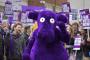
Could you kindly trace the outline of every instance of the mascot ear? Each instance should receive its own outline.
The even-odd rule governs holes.
[[[69,17],[68,13],[60,12],[61,13],[57,13],[57,18],[58,22],[68,23],[69,21]]]
[[[30,19],[37,20],[39,12],[34,11],[30,11],[28,17]]]
[[[59,13],[57,13],[57,26],[59,26],[59,29],[62,31],[66,31],[66,28],[65,23],[69,22],[68,21],[68,19],[66,15],[65,14],[67,13],[61,12]]]

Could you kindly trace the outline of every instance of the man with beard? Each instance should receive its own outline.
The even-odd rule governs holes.
[[[22,57],[21,56],[22,53],[25,45],[26,43],[23,35],[21,31],[22,29],[22,24],[20,23],[16,23],[13,28],[14,31],[6,36],[5,41],[5,47],[9,48],[8,49],[7,51],[6,49],[7,55],[6,54],[7,60],[21,60]]]

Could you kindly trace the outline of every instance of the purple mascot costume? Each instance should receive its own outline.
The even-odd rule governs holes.
[[[56,15],[56,14],[50,11],[43,11],[41,12],[40,13],[38,17],[38,21],[37,19],[38,23],[38,28],[33,34],[33,36],[31,40],[30,40],[28,45],[24,51],[22,57],[23,60],[68,60],[68,55],[66,49],[64,47],[63,42],[67,42],[67,40],[69,40],[67,35],[66,30],[63,31],[63,33],[61,28],[63,28],[63,27],[59,27],[59,29],[56,28],[57,25],[61,25],[56,23],[58,22]],[[64,40],[62,39],[67,38]],[[66,28],[64,26],[64,29]]]

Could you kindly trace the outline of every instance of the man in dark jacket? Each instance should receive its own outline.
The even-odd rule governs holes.
[[[0,28],[0,60],[4,60],[4,37],[3,39],[4,33],[3,35],[4,32],[1,26]]]
[[[9,54],[5,55],[7,56],[7,60],[23,60],[21,58],[23,57],[21,57],[25,44],[26,46],[26,42],[23,35],[21,31],[22,29],[22,24],[20,23],[16,23],[18,24],[15,24],[13,28],[14,28],[14,31],[8,35],[7,36],[5,40],[5,44],[7,45],[5,45],[8,49],[5,51]]]

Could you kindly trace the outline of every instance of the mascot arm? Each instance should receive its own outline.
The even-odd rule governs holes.
[[[64,23],[60,23],[59,25],[58,23],[59,28],[57,34],[59,35],[58,38],[59,40],[66,43],[67,44],[69,44],[70,36],[66,29],[66,27]]]
[[[32,37],[29,41],[29,42],[22,55],[22,60],[30,60],[30,53],[35,40],[35,32],[34,32]]]
[[[62,41],[66,43],[67,44],[69,44],[70,36],[66,30],[66,33],[63,33],[62,37]]]
[[[22,55],[22,60],[30,60],[30,54],[32,46],[33,46],[34,40],[30,40],[28,45],[25,49]]]

